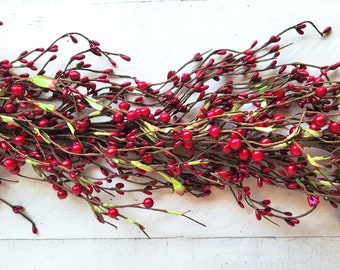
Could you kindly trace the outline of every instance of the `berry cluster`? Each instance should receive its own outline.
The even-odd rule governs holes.
[[[159,83],[149,83],[132,76],[116,74],[116,60],[131,61],[128,56],[102,50],[99,43],[78,33],[69,33],[60,37],[48,47],[20,53],[16,60],[0,60],[0,162],[3,168],[11,174],[28,177],[20,174],[21,167],[29,164],[37,175],[37,179],[50,183],[60,199],[64,199],[70,194],[77,196],[88,203],[100,222],[112,225],[111,219],[124,219],[136,225],[146,234],[143,225],[124,215],[124,208],[129,207],[146,209],[183,216],[192,220],[185,212],[155,208],[152,194],[160,189],[170,189],[180,195],[190,193],[198,197],[209,196],[215,187],[230,190],[241,208],[246,204],[254,209],[256,219],[281,219],[293,226],[299,222],[298,218],[314,210],[322,198],[329,202],[331,206],[337,208],[340,203],[339,153],[340,141],[339,105],[340,85],[338,81],[330,78],[330,73],[340,67],[340,62],[322,67],[300,63],[278,64],[278,58],[286,46],[280,44],[281,36],[289,30],[295,30],[300,34],[304,34],[303,30],[309,23],[322,36],[332,31],[329,26],[321,33],[312,22],[307,21],[289,28],[271,37],[260,47],[255,40],[249,48],[241,51],[222,49],[196,54],[177,71],[169,70],[166,81]],[[273,205],[269,199],[255,199],[253,193],[260,193],[263,183],[304,192],[311,209],[298,217]],[[50,64],[57,59],[59,49],[58,44],[63,39],[69,39],[78,46],[79,39],[88,44],[87,48],[71,56],[62,69],[54,70]],[[146,196],[138,203],[115,204],[114,197],[128,192],[138,192]],[[28,219],[33,224],[33,232],[37,232],[34,222],[25,215],[21,206],[15,206],[0,198],[16,212]],[[108,63],[109,67],[101,70],[94,65],[100,61]],[[256,181],[258,189],[253,190],[248,186],[251,181]],[[39,66],[42,59],[46,59],[43,65]]]

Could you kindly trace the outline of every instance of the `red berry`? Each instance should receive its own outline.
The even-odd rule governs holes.
[[[141,81],[137,83],[138,90],[139,89],[143,91],[147,89],[149,85],[145,81]]]
[[[150,153],[146,153],[142,155],[141,158],[143,162],[143,163],[150,164],[152,163],[154,159],[154,155]]]
[[[67,191],[60,189],[57,191],[57,197],[60,199],[65,199],[66,198],[68,194]]]
[[[62,161],[61,164],[62,166],[68,169],[70,169],[72,166],[72,162],[68,159],[66,159]]]
[[[222,145],[221,148],[222,153],[226,154],[230,154],[231,153],[231,149],[228,143],[226,143]]]
[[[23,86],[19,84],[15,84],[11,87],[11,91],[12,95],[14,95],[16,97],[20,98],[24,97],[25,93],[25,90]]]
[[[233,138],[229,141],[229,145],[231,149],[236,150],[240,149],[242,145],[242,140],[239,138]]]
[[[9,171],[11,174],[15,175],[19,174],[20,170],[20,168],[21,167],[17,166],[15,168]]]
[[[71,148],[73,153],[79,154],[80,153],[83,151],[83,148],[81,144],[77,142],[73,144]]]
[[[339,133],[340,131],[340,123],[332,121],[329,123],[328,129],[333,133]]]
[[[107,213],[110,218],[116,218],[119,214],[119,212],[117,208],[109,208]]]
[[[78,72],[79,71],[73,70],[69,72],[69,78],[73,81],[79,81],[80,79],[80,73]]]
[[[327,88],[323,86],[319,86],[321,87],[316,88],[315,93],[316,96],[320,98],[324,97],[327,93]]]
[[[129,110],[130,106],[130,104],[128,102],[124,101],[120,102],[118,105],[119,109],[123,110],[127,110],[125,111]]]
[[[290,151],[293,156],[299,156],[303,153],[302,152],[300,149],[302,148],[302,145],[300,144],[291,144],[290,147]]]
[[[138,113],[134,110],[130,110],[129,112],[128,110],[126,117],[128,121],[133,122],[137,120],[138,118]]]
[[[284,115],[280,114],[276,114],[273,116],[273,120],[274,120],[276,124],[283,124],[284,121],[280,121],[280,120],[284,120],[285,119]]]
[[[264,156],[264,152],[260,150],[254,150],[251,154],[253,160],[255,161],[259,161],[263,160]]]
[[[286,172],[287,172],[288,176],[294,176],[296,173],[297,169],[296,165],[292,164],[288,164],[285,168]]]
[[[184,130],[181,132],[181,136],[183,140],[188,141],[192,139],[192,135],[193,136],[191,131],[189,130]]]
[[[326,125],[328,120],[326,115],[322,114],[323,113],[320,113],[316,114],[313,118],[313,122],[316,126],[321,127],[325,126]]]
[[[143,206],[148,209],[152,207],[153,207],[154,203],[153,199],[151,198],[145,198],[143,201]]]
[[[82,186],[80,184],[76,184],[74,185],[73,185],[72,189],[72,193],[75,195],[79,195],[82,191]]]
[[[117,123],[118,123],[122,122],[124,118],[124,114],[120,112],[114,112],[113,115],[113,121]]]
[[[221,130],[219,126],[211,126],[209,130],[209,132],[210,136],[214,138],[218,138],[220,136],[221,132]]]
[[[16,136],[13,138],[13,143],[18,146],[21,146],[25,144],[26,142],[26,138],[24,136],[20,135]]]
[[[18,165],[17,161],[15,159],[11,158],[7,158],[3,161],[2,165],[5,169],[10,171],[11,170],[15,169]]]
[[[116,156],[117,152],[117,150],[116,146],[108,146],[106,149],[105,154],[108,158],[112,158]]]
[[[169,113],[165,112],[162,112],[159,116],[159,120],[164,123],[168,123],[170,121],[170,117]]]
[[[241,160],[245,161],[249,159],[251,155],[250,151],[246,148],[241,148],[238,154],[238,155]]]
[[[267,137],[264,137],[260,139],[260,143],[262,146],[263,147],[268,147],[265,145],[272,143],[271,139]]]
[[[150,114],[150,108],[146,107],[142,107],[140,110],[140,114],[144,117],[148,117]]]

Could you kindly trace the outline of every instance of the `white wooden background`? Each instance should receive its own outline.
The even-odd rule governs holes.
[[[0,185],[1,196],[26,207],[28,213],[37,222],[40,232],[37,236],[31,234],[29,225],[0,203],[0,269],[52,269],[225,269],[339,269],[340,212],[322,204],[318,211],[303,219],[300,225],[294,228],[287,226],[275,226],[265,221],[258,222],[250,210],[241,210],[235,203],[230,193],[218,191],[212,196],[204,199],[196,199],[185,196],[180,198],[173,194],[164,194],[164,198],[157,197],[157,205],[172,209],[191,210],[191,215],[206,224],[204,228],[180,218],[144,212],[138,218],[147,228],[153,239],[148,240],[132,226],[119,222],[119,229],[115,230],[97,223],[86,206],[75,198],[70,197],[63,201],[58,200],[49,186],[22,180],[18,185]],[[91,0],[13,0],[0,2],[0,19],[4,24],[0,29],[0,59],[11,58],[25,49],[46,46],[58,36],[66,32],[77,31],[99,41],[106,50],[125,53],[133,58],[131,63],[122,64],[120,70],[154,82],[164,78],[168,70],[177,68],[196,52],[225,47],[243,49],[255,39],[266,41],[268,37],[291,25],[307,19],[312,20],[322,28],[329,25],[333,25],[333,34],[324,41],[314,32],[308,29],[305,37],[299,38],[286,54],[288,62],[291,56],[302,61],[326,64],[340,61],[340,6],[336,0],[284,1],[249,0],[203,1],[141,1],[123,0],[119,1]],[[276,198],[286,207],[292,207],[298,212],[308,208],[304,197],[281,190],[272,190],[265,186],[264,191],[272,198]],[[287,40],[292,40],[293,34]]]

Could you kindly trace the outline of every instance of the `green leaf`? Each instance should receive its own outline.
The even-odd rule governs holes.
[[[80,177],[79,178],[79,179],[83,184],[88,185],[94,185],[94,183],[90,180],[82,176]]]
[[[201,159],[197,160],[191,161],[186,164],[190,165],[195,165],[206,164],[210,162],[206,159]]]
[[[231,112],[238,112],[241,107],[243,106],[243,102],[237,102],[232,108],[230,111]]]
[[[94,111],[87,116],[91,117],[95,117],[100,115],[101,113],[102,112],[97,110],[95,111]]]
[[[153,169],[152,167],[142,163],[138,161],[133,160],[129,162],[131,163],[131,164],[137,168],[138,168],[147,172],[152,172],[154,171],[154,167]]]
[[[57,80],[51,78],[43,75],[35,75],[37,76],[30,77],[29,80],[31,82],[37,86],[44,88],[56,89],[56,84]]]
[[[333,186],[333,183],[329,181],[324,180],[320,180],[318,183],[324,186],[328,186],[329,187]]]
[[[269,133],[276,130],[276,129],[272,127],[274,126],[264,127],[257,127],[255,126],[254,128],[255,130],[260,132]]]
[[[39,176],[41,177],[42,176],[42,172],[41,171],[36,165],[32,164],[33,171]]]
[[[54,112],[56,108],[55,105],[51,104],[47,104],[40,102],[35,101],[34,104],[41,108],[42,110],[52,112],[53,110]]]
[[[176,210],[164,210],[169,214],[174,214],[172,215],[182,216],[184,213],[180,211]]]
[[[13,118],[13,117],[8,116],[4,115],[0,115],[1,120],[6,123],[12,124],[16,126],[20,126]]]
[[[88,102],[91,107],[98,111],[102,111],[104,107],[104,106],[101,101],[93,98],[89,96],[85,96],[85,100]]]
[[[66,123],[72,134],[73,136],[75,132],[75,129],[71,123],[67,121]]]
[[[172,184],[175,191],[178,195],[182,196],[184,194],[185,190],[185,188],[180,181],[179,181],[173,177],[170,176],[165,173],[161,172],[156,172],[159,174],[164,178],[170,183]]]
[[[93,133],[93,135],[98,136],[109,136],[112,134],[108,132],[101,132],[97,131]]]
[[[315,137],[320,138],[322,134],[322,132],[314,130],[304,127],[301,128],[307,133],[303,134],[302,138],[303,137],[304,138]]]
[[[312,166],[319,168],[324,168],[324,166],[316,162],[313,157],[311,157],[308,153],[307,155],[307,159]],[[318,158],[317,156],[316,158]]]

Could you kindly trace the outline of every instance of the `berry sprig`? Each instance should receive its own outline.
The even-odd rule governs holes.
[[[336,209],[340,202],[339,157],[340,140],[339,105],[340,85],[333,72],[340,67],[340,62],[323,66],[295,62],[280,64],[278,60],[287,45],[281,43],[281,38],[287,31],[295,30],[301,35],[309,23],[322,37],[330,32],[330,26],[320,32],[312,22],[305,21],[272,36],[261,46],[256,40],[245,50],[218,49],[204,53],[197,53],[177,71],[170,70],[165,81],[158,83],[150,83],[129,75],[116,74],[116,61],[130,61],[129,57],[120,53],[113,53],[102,50],[99,43],[79,33],[68,33],[55,40],[50,46],[20,53],[16,60],[0,60],[0,161],[3,168],[11,174],[33,179],[20,173],[22,166],[32,166],[37,179],[50,183],[61,200],[72,194],[87,202],[99,221],[115,226],[111,220],[122,219],[135,225],[147,235],[142,224],[124,214],[126,208],[144,209],[182,216],[201,224],[187,216],[186,212],[156,208],[151,195],[161,189],[169,189],[180,195],[188,193],[198,197],[209,196],[215,187],[230,190],[240,207],[247,205],[253,208],[257,219],[282,220],[293,226],[299,223],[299,218],[314,210],[322,198]],[[310,209],[306,213],[294,216],[291,212],[273,206],[268,198],[259,199],[263,184],[305,192]],[[69,61],[60,69],[54,70],[51,64],[57,60],[59,51],[58,42],[67,38],[77,46],[84,42],[89,46],[69,57]],[[115,196],[122,196],[129,192],[142,193],[145,197],[138,203],[115,203]],[[18,207],[0,199],[30,221],[36,233],[36,225]],[[251,189],[248,184],[253,181],[257,182],[257,189]],[[98,62],[107,64],[106,68],[97,67]]]

